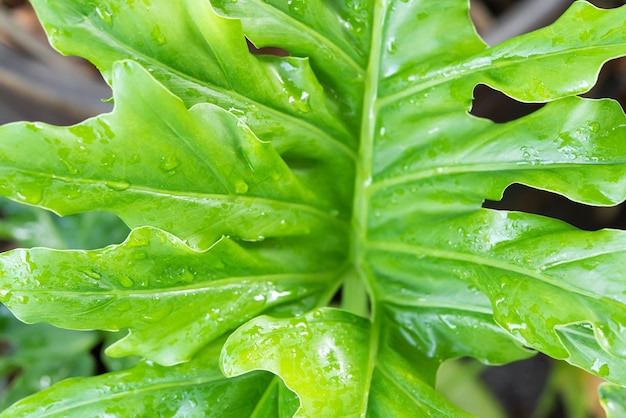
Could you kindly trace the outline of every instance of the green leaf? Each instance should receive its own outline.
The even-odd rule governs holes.
[[[615,385],[602,384],[599,389],[602,406],[607,414],[607,418],[621,418],[626,416],[626,388]]]
[[[186,0],[174,3],[161,0],[125,2],[121,5],[119,0],[88,1],[80,2],[74,1],[34,0],[33,4],[46,29],[53,44],[65,53],[84,56],[99,67],[107,79],[111,79],[114,62],[129,58],[143,65],[189,107],[198,103],[213,103],[232,113],[251,128],[260,139],[270,141],[285,160],[297,169],[298,178],[311,190],[318,191],[317,203],[344,217],[349,217],[349,201],[352,190],[356,140],[337,116],[339,106],[328,98],[306,59],[295,58],[257,57],[250,55],[240,24],[237,20],[219,18],[207,0]]]
[[[618,418],[626,416],[626,388],[615,385],[604,384],[600,386],[600,401],[608,418]]]
[[[299,395],[301,417],[325,414],[323,400],[339,415],[423,414],[457,416],[461,413],[433,391],[437,367],[447,359],[470,355],[490,365],[529,357],[535,349],[625,386],[625,232],[610,230],[585,232],[551,218],[480,208],[485,199],[500,199],[507,186],[515,182],[558,193],[581,203],[613,206],[626,198],[626,117],[617,102],[576,97],[591,88],[603,62],[626,54],[626,7],[604,11],[579,0],[552,26],[488,48],[473,30],[466,1],[347,0],[342,2],[259,0],[118,1],[36,0],[32,1],[54,45],[65,53],[83,55],[95,63],[114,88],[115,111],[66,129],[40,124],[11,124],[0,128],[0,193],[12,199],[65,214],[93,211],[114,212],[134,230],[125,244],[92,251],[19,250],[0,257],[2,299],[26,322],[45,321],[75,329],[131,329],[130,334],[107,351],[114,355],[139,354],[166,365],[189,361],[206,344],[229,333],[222,364],[229,376],[261,368],[277,374]],[[469,115],[474,87],[485,83],[520,101],[550,102],[540,111],[501,125]],[[247,51],[246,38],[255,45],[287,49],[291,57],[255,56]],[[329,304],[335,291],[344,284],[341,305],[351,310],[310,310]]]
[[[16,250],[0,255],[1,277],[12,277],[13,281],[3,285],[1,299],[24,322],[48,322],[60,327],[83,330],[96,329],[112,331],[129,328],[129,334],[108,348],[106,353],[116,357],[133,354],[143,355],[162,364],[169,365],[189,360],[195,352],[224,333],[263,312],[274,310],[297,314],[313,308],[319,299],[325,300],[331,281],[337,273],[333,271],[298,271],[292,260],[284,257],[283,264],[276,264],[259,249],[249,251],[227,238],[223,238],[205,252],[194,251],[173,236],[152,228],[135,229],[124,244],[91,251],[54,251],[46,249]]]
[[[100,337],[94,332],[76,332],[59,329],[45,324],[39,324],[35,326],[28,326],[16,320],[4,307],[0,307],[0,376],[2,376],[2,389],[0,397],[0,408],[4,409],[17,400],[43,389],[63,379],[73,376],[87,376],[93,374],[95,367],[94,361],[89,352],[97,343]]]
[[[2,144],[0,190],[3,194],[26,203],[51,209],[62,215],[98,210],[116,213],[130,226],[154,225],[174,233],[197,247],[207,248],[223,235],[232,235],[248,241],[257,241],[268,237],[301,235],[314,231],[323,233],[325,228],[345,229],[345,223],[331,215],[325,199],[317,199],[315,193],[303,187],[270,144],[262,142],[232,114],[210,104],[199,105],[188,111],[180,100],[160,85],[135,63],[128,61],[116,65],[114,72],[116,111],[68,128],[35,123],[17,123],[4,126],[1,131],[5,140]],[[135,138],[151,137],[149,148]],[[23,146],[33,150],[27,154],[21,152]],[[181,212],[187,212],[186,221],[181,221]],[[171,119],[163,119],[160,112],[166,112]]]
[[[381,359],[374,368],[372,356],[368,349],[372,337],[369,322],[364,318],[340,310],[322,309],[297,318],[278,319],[262,316],[256,318],[238,329],[228,338],[222,353],[222,364],[227,377],[239,376],[254,370],[268,370],[282,377],[288,387],[300,397],[300,407],[293,416],[308,417],[336,415],[340,410],[342,416],[359,416],[364,409],[369,409],[373,415],[399,416],[407,411],[435,416],[466,416],[463,412],[453,407],[429,386],[415,379],[411,373],[406,373],[413,368],[390,350],[379,353]],[[362,395],[370,387],[369,399]],[[370,376],[370,367],[375,369]]]
[[[3,216],[0,220],[0,237],[23,247],[31,247],[38,246],[59,249],[78,248],[89,249],[100,248],[110,244],[122,242],[128,233],[128,227],[116,217],[108,213],[100,213],[94,212],[61,218],[47,211],[35,207],[22,205],[3,199],[0,203],[0,209]]]
[[[173,367],[165,367],[149,362],[143,362],[128,370],[87,378],[77,378],[64,381],[17,403],[2,413],[0,417],[33,416],[43,417],[54,416],[161,416],[216,417],[271,416],[287,417],[293,413],[293,394],[283,388],[278,379],[267,373],[254,373],[234,379],[227,379],[222,375],[217,362],[220,345],[214,345],[204,350],[190,362]]]

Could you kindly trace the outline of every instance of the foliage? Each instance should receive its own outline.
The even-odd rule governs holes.
[[[484,199],[497,200],[512,182],[548,190],[586,204],[613,205],[626,198],[626,117],[617,102],[576,97],[591,88],[604,61],[626,54],[626,7],[608,11],[577,1],[554,25],[489,48],[478,38],[468,16],[468,1],[352,0],[338,1],[230,0],[32,0],[52,43],[61,51],[91,59],[114,89],[115,111],[67,128],[37,123],[8,124],[0,128],[0,193],[14,200],[66,215],[102,210],[117,215],[132,229],[124,243],[89,250],[17,249],[0,256],[0,299],[25,323],[45,322],[74,330],[130,331],[106,350],[111,357],[138,355],[145,359],[132,368],[90,378],[70,379],[15,404],[2,415],[136,415],[156,410],[165,416],[380,416],[465,416],[434,390],[435,373],[444,360],[467,355],[492,365],[529,357],[536,349],[621,385],[626,385],[625,272],[626,235],[620,230],[582,231],[556,220],[523,213],[482,209]],[[549,104],[528,116],[502,125],[469,115],[473,89],[482,82],[518,100]],[[257,47],[276,46],[290,52],[288,57],[249,54],[246,38]],[[607,386],[602,393],[609,412],[622,396],[618,386]],[[331,302],[341,288],[340,306]]]

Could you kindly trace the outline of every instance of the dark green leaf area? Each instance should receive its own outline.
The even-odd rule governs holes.
[[[5,417],[28,416],[46,417],[69,416],[83,417],[94,416],[145,416],[168,417],[178,416],[191,417],[229,417],[266,416],[287,417],[293,414],[295,396],[282,385],[279,380],[268,373],[257,372],[229,380],[223,376],[217,363],[220,344],[215,344],[203,350],[192,360],[184,364],[172,367],[165,367],[149,362],[143,362],[128,370],[88,378],[68,379],[46,390],[19,402],[3,412],[0,416]]]
[[[1,300],[22,320],[29,323],[45,321],[64,328],[114,330],[130,328],[128,336],[107,349],[107,353],[114,356],[138,354],[164,364],[173,364],[188,360],[197,350],[219,336],[263,312],[277,310],[284,315],[301,313],[330,298],[335,287],[333,283],[340,271],[329,269],[307,270],[285,252],[279,264],[262,249],[247,249],[224,237],[209,250],[202,252],[194,251],[176,238],[162,231],[145,227],[135,230],[124,244],[91,251],[54,251],[46,249],[16,250],[0,255],[1,285]]]
[[[31,325],[25,325],[13,317],[4,306],[0,306],[0,371],[1,383],[0,408],[4,409],[13,403],[40,390],[45,389],[67,377],[91,375],[95,370],[94,360],[90,352],[100,339],[98,334],[94,332],[78,332],[59,329],[46,324]]]

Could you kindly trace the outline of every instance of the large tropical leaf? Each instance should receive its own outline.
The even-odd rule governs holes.
[[[591,88],[602,63],[626,53],[626,6],[609,12],[579,1],[554,25],[488,49],[470,23],[467,1],[347,0],[343,2],[260,0],[119,1],[33,0],[54,45],[65,53],[85,56],[99,67],[114,89],[115,111],[67,129],[38,124],[13,124],[0,128],[0,192],[12,199],[65,214],[97,210],[115,213],[134,229],[125,244],[92,251],[19,250],[0,257],[2,300],[25,322],[45,321],[74,329],[130,329],[129,336],[109,349],[111,355],[139,354],[165,365],[184,362],[220,335],[231,333],[222,352],[222,367],[228,376],[260,369],[275,372],[301,398],[297,415],[369,415],[398,411],[448,416],[460,413],[433,391],[436,370],[445,359],[471,355],[486,363],[501,363],[530,356],[525,346],[569,362],[620,385],[626,384],[625,275],[626,235],[620,231],[585,232],[558,221],[522,213],[481,209],[484,199],[499,199],[507,186],[516,182],[551,191],[586,204],[613,205],[626,197],[626,117],[616,102],[576,97]],[[469,115],[473,89],[482,82],[520,101],[550,102],[538,112],[500,125]],[[246,38],[258,47],[277,46],[291,53],[288,58],[250,55]],[[344,310],[308,310],[327,304],[341,284]]]
[[[258,372],[230,380],[223,376],[216,361],[220,346],[214,344],[201,351],[192,361],[173,367],[166,367],[150,362],[143,362],[127,370],[106,374],[92,378],[76,378],[67,380],[14,405],[3,413],[0,417],[33,416],[41,417],[130,416],[223,417],[271,416],[290,416],[297,406],[297,399],[277,378],[268,373]]]

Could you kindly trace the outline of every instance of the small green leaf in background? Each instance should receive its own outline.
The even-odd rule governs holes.
[[[599,390],[602,405],[609,418],[620,418],[626,416],[626,389],[616,385],[606,384],[600,386]]]
[[[58,249],[95,249],[108,245],[122,242],[129,232],[128,227],[116,217],[108,213],[100,212],[95,212],[65,217],[59,217],[50,212],[35,207],[18,204],[2,198],[0,202],[0,211],[4,217],[0,221],[0,238],[11,242],[21,247],[44,247]]]
[[[47,388],[66,378],[74,376],[89,376],[93,374],[96,366],[90,351],[98,342],[100,338],[98,332],[80,332],[64,330],[52,327],[46,324],[26,325],[16,320],[6,308],[0,306],[0,379],[1,384],[0,395],[0,408],[5,409],[14,402],[37,391]]]
[[[91,352],[101,340],[100,332],[75,332],[54,327],[47,324],[27,325],[17,320],[6,307],[0,306],[0,374],[2,381],[0,408],[4,409],[18,400],[50,386],[66,378],[76,376],[90,376],[96,372],[97,362]],[[71,248],[95,248],[122,241],[128,232],[128,228],[116,217],[106,213],[90,213],[61,218],[51,213],[38,208],[22,205],[3,199],[0,203],[0,236],[13,244],[26,247],[37,246],[62,249]]]

